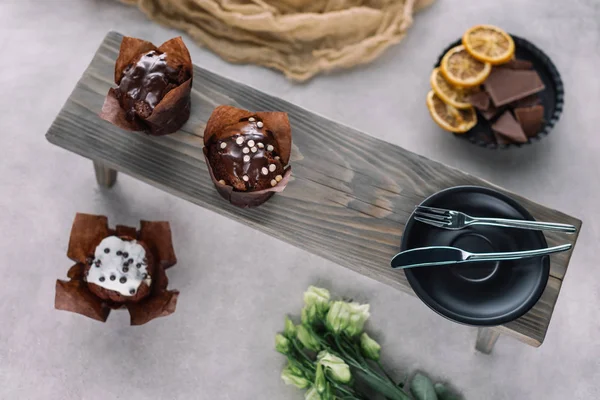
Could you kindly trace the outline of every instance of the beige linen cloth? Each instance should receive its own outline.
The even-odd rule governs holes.
[[[198,43],[205,46],[230,62],[258,64],[279,70],[293,80],[304,81],[320,73],[370,62],[381,54],[385,49],[401,40],[411,25],[414,12],[430,4],[435,0],[120,0],[126,3],[136,5],[150,18],[162,24],[185,31]]]

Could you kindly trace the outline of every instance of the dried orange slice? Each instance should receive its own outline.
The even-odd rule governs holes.
[[[478,86],[470,88],[461,88],[450,84],[443,76],[440,72],[439,68],[434,68],[430,77],[430,83],[433,90],[436,94],[439,97],[446,103],[451,105],[459,109],[468,109],[472,107],[469,101],[470,96],[480,91]]]
[[[440,70],[446,79],[453,85],[461,87],[471,87],[479,85],[488,77],[491,71],[491,64],[482,62],[472,57],[466,50],[464,46],[460,45],[449,50],[442,59],[440,66]]]
[[[475,58],[481,61],[496,65],[502,64],[507,62],[513,57],[515,50],[515,45],[511,36],[503,30],[497,27],[490,25],[477,25],[466,31],[462,38],[462,42],[468,52]]]
[[[476,113],[474,108],[466,109],[458,109],[450,105],[445,103],[436,95],[434,91],[430,91],[427,95],[427,106],[433,119],[439,126],[448,131],[458,133],[465,133],[476,125],[477,121]]]

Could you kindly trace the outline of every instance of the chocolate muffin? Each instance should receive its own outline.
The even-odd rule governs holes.
[[[153,268],[152,255],[147,246],[142,242],[129,237],[108,236],[102,240],[96,248],[93,256],[88,258],[84,271],[85,275],[84,279],[92,292],[101,299],[121,303],[128,301],[139,301],[149,295],[152,282],[152,274]]]
[[[259,197],[265,201],[276,191],[282,190],[289,179],[291,170],[287,165],[291,149],[291,130],[286,114],[277,112],[260,112],[254,113],[228,106],[219,106],[213,113],[207,124],[204,136],[205,146],[204,150],[211,175],[218,189],[230,188],[219,192],[226,198],[236,205],[244,206],[252,206],[260,204]]]
[[[157,105],[165,96],[169,92],[182,84],[190,78],[190,72],[185,70],[181,64],[175,68],[168,65],[166,59],[168,55],[157,50],[152,50],[139,56],[136,62],[126,67],[118,87],[115,91],[115,95],[125,112],[125,118],[129,121],[133,121],[137,118],[148,119]]]
[[[193,68],[188,50],[180,37],[169,40],[158,47],[147,41],[129,37],[124,37],[121,44],[119,55],[115,64],[115,83],[119,86],[110,89],[104,103],[100,117],[124,129],[135,131],[144,131],[153,135],[163,135],[177,131],[188,120],[190,113],[190,99]]]
[[[171,240],[171,232],[168,222],[141,221],[140,229],[118,225],[115,229],[109,229],[107,217],[77,213],[72,227],[67,256],[77,263],[68,270],[69,281],[56,280],[55,308],[78,313],[103,322],[108,318],[111,309],[126,308],[130,313],[132,325],[140,325],[158,317],[169,315],[175,311],[179,292],[175,290],[167,290],[168,280],[165,270],[177,263]]]

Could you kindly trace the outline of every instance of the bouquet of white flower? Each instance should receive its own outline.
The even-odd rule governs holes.
[[[435,384],[425,375],[418,373],[414,375],[409,384],[410,394],[405,388],[404,382],[395,382],[384,369],[380,362],[381,346],[362,329],[369,316],[369,305],[342,301],[331,301],[329,292],[325,289],[310,286],[304,294],[305,305],[301,313],[301,324],[295,325],[290,318],[286,317],[284,331],[276,335],[275,349],[287,357],[288,363],[282,372],[281,376],[285,383],[307,390],[305,394],[305,400],[365,400],[369,399],[356,388],[355,384],[358,379],[388,400],[456,400],[460,398],[454,394],[442,383]]]

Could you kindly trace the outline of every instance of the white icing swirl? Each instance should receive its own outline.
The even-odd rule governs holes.
[[[125,296],[134,296],[142,282],[150,286],[151,282],[151,278],[147,272],[147,264],[145,260],[146,254],[144,247],[139,244],[134,240],[130,241],[125,241],[116,236],[109,236],[103,240],[97,247],[95,251],[93,263],[89,270],[87,277],[87,281],[95,284],[106,289],[115,291]]]

